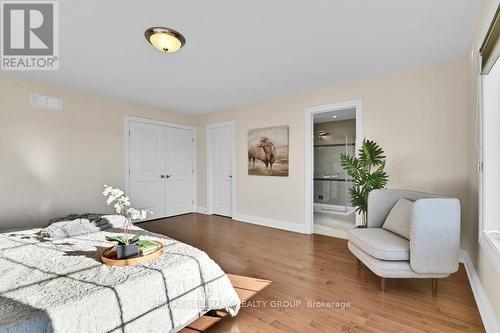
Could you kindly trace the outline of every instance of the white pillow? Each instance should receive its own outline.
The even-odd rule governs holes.
[[[410,239],[410,216],[413,202],[402,197],[394,206],[391,210],[386,219],[382,227],[385,229],[390,231],[407,239]]]

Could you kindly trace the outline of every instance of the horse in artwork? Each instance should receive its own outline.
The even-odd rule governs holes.
[[[248,151],[248,159],[250,163],[252,163],[253,168],[255,168],[255,161],[258,160],[262,161],[265,165],[267,171],[272,175],[272,169],[273,165],[276,161],[276,149],[274,144],[269,138],[265,137],[261,137],[257,144],[251,146]]]

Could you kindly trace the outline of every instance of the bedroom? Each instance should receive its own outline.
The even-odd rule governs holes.
[[[495,114],[485,112],[498,95],[493,82],[498,71],[495,48],[497,0],[421,1],[359,1],[351,2],[241,2],[219,1],[203,4],[186,1],[129,1],[125,7],[119,1],[43,1],[53,7],[19,7],[20,1],[2,1],[2,43],[2,68],[0,74],[0,166],[1,297],[0,332],[48,331],[152,331],[189,330],[197,318],[216,322],[206,332],[429,331],[497,331],[500,316],[499,253],[495,246],[496,186],[494,160],[482,166],[484,149],[495,146]],[[424,265],[437,265],[439,275],[385,276],[370,259],[348,246],[348,240],[314,233],[314,158],[312,121],[315,113],[355,107],[359,112],[356,143],[359,149],[365,137],[383,148],[388,189],[406,189],[459,200],[459,213],[443,233],[457,236],[442,257],[451,260],[451,269],[429,261]],[[121,219],[105,222],[95,217],[80,218],[51,224],[45,232],[68,233],[71,237],[39,237],[28,233],[72,214],[118,214],[102,194],[105,184],[124,190],[134,208],[153,211],[129,230],[131,234],[141,233],[143,239],[161,240],[163,253],[155,259],[130,267],[113,267],[101,263],[101,252],[117,243],[104,237],[123,234]],[[174,242],[182,253],[193,251],[203,264],[207,276],[217,277],[221,271],[229,274],[222,284],[228,302],[218,309],[197,306],[188,311],[179,306],[172,317],[164,303],[157,315],[139,316],[183,293],[167,286],[172,282],[185,292],[194,287],[193,301],[203,289],[197,260],[185,258],[177,262],[168,242]],[[148,29],[154,27],[173,29],[158,33],[179,50],[162,53]],[[52,45],[51,53],[26,53],[16,56],[15,51],[39,42]],[[42,61],[34,64],[42,68],[18,68],[28,56],[55,60],[55,68]],[[85,294],[103,304],[97,308],[73,299]],[[242,306],[236,316],[231,318],[235,287]],[[149,288],[119,284],[129,275]],[[371,224],[375,214],[368,214],[366,222],[358,211],[356,225]],[[118,305],[107,293],[123,292],[124,304]],[[70,281],[60,275],[92,267],[77,273],[79,281]],[[15,242],[28,243],[32,253],[12,247]],[[166,268],[177,263],[183,266],[178,277]],[[134,306],[131,296],[144,293],[143,304]],[[76,284],[76,294],[58,294],[57,288],[70,289]],[[90,327],[66,327],[76,318]],[[242,283],[256,290],[242,296]],[[105,313],[112,319],[84,320]],[[223,318],[211,311],[227,308]],[[16,36],[22,41],[8,53]],[[42,22],[53,23],[48,34]],[[43,280],[55,275],[54,285]]]

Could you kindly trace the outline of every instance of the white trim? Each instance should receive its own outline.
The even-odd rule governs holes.
[[[130,194],[129,193],[130,185],[130,137],[129,132],[130,134],[130,120],[126,115],[124,118],[124,137],[123,135],[124,143],[124,183],[125,188],[124,190],[126,195]]]
[[[491,263],[494,267],[496,271],[500,273],[500,255],[499,251],[484,232],[481,232],[479,239],[479,243],[482,249],[483,249]]]
[[[363,99],[356,99],[340,102],[308,107],[305,110],[305,222],[308,233],[313,233],[314,231],[313,203],[314,205],[313,184],[313,163],[314,159],[313,152],[313,117],[315,114],[351,108],[356,108],[356,152],[361,147],[364,133],[363,122]],[[356,224],[360,224],[360,217],[358,213],[356,216]]]
[[[125,116],[124,118],[126,123],[132,121],[139,122],[147,124],[157,125],[171,127],[183,129],[191,129],[196,131],[196,126],[178,124],[162,121],[144,118],[142,118],[131,116]]]
[[[167,122],[149,119],[130,116],[124,116],[124,149],[125,147],[124,156],[124,174],[125,194],[128,195],[130,187],[130,173],[129,175],[130,165],[129,157],[130,149],[130,137],[129,135],[131,122],[138,122],[148,124],[157,125],[182,129],[193,130],[193,199],[194,203],[192,206],[192,212],[197,211],[197,130],[195,126],[183,125]]]
[[[198,197],[197,192],[197,181],[198,183],[197,177],[198,173],[197,172],[197,128],[193,126],[190,126],[186,127],[182,125],[177,125],[177,128],[183,128],[192,129],[193,131],[193,152],[192,150],[193,158],[193,210],[194,213],[197,209],[198,202],[197,197]]]
[[[304,224],[292,223],[280,220],[273,219],[262,217],[247,215],[234,212],[233,216],[233,220],[272,228],[278,229],[305,234],[309,234],[308,227]]]
[[[314,227],[314,233],[317,234],[344,239],[348,239],[348,233],[342,230],[337,229],[323,225],[319,224],[315,224]]]
[[[222,127],[231,126],[232,132],[232,169],[231,210],[231,216],[235,216],[236,206],[236,171],[235,130],[235,121],[227,121],[225,122],[214,123],[206,125],[207,151],[207,176],[207,214],[212,215],[213,213],[213,206],[212,189],[213,185],[212,168],[212,129]]]
[[[355,207],[348,207],[348,211],[342,210],[338,210],[338,208],[343,206],[341,206],[328,204],[317,203],[313,203],[314,211],[321,211],[324,213],[328,213],[333,215],[337,215],[346,216],[355,213]]]
[[[202,207],[198,206],[196,210],[197,213],[204,214],[208,214],[208,209],[206,207]]]
[[[464,265],[468,278],[479,312],[483,322],[484,327],[487,333],[500,333],[499,323],[497,321],[495,313],[489,301],[486,293],[477,274],[470,257],[467,251],[463,250],[460,250],[460,260]]]

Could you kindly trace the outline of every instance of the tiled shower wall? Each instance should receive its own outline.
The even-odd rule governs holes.
[[[350,200],[348,190],[352,185],[352,181],[345,181],[346,175],[340,164],[340,154],[347,153],[353,155],[355,152],[355,120],[346,120],[342,121],[336,121],[314,124],[314,202],[317,203],[341,206],[350,206]],[[320,136],[317,134],[322,131],[326,131],[326,135]]]

